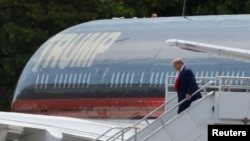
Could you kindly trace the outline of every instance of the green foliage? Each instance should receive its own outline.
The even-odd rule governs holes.
[[[66,28],[83,22],[100,19],[109,19],[113,17],[123,17],[127,18],[136,17],[150,17],[152,13],[156,13],[160,16],[181,16],[184,0],[123,0],[44,0],[0,0],[0,6],[1,10],[0,15],[0,24],[1,28],[0,37],[0,78],[1,76],[0,85],[0,110],[8,111],[16,83],[22,70],[29,59],[32,55],[43,42],[53,35]],[[230,14],[250,13],[250,0],[186,0],[186,15]]]

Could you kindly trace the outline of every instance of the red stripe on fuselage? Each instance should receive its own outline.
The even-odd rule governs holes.
[[[29,113],[40,114],[53,115],[73,117],[86,118],[139,118],[144,116],[150,112],[157,107],[164,103],[165,99],[163,98],[104,98],[100,99],[96,98],[90,98],[88,99],[53,99],[31,100],[18,100],[13,102],[12,107],[12,111],[18,112]],[[162,113],[164,109],[154,114],[153,117],[157,117]]]

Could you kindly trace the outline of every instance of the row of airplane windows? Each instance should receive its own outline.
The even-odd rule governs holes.
[[[151,87],[161,87],[165,86],[166,83],[170,84],[174,83],[177,72],[151,72],[150,76],[146,77],[145,71],[140,74],[136,74],[135,72],[113,72],[110,79],[105,78],[105,73],[102,77],[100,85],[101,84],[108,84],[110,88],[111,87],[130,87],[134,84],[139,84],[138,86],[140,87],[145,84],[147,84]],[[93,75],[90,73],[71,74],[73,73],[69,74],[55,74],[57,75],[52,77],[48,74],[37,75],[35,84],[35,88],[38,89],[46,89],[47,87],[51,87],[51,86],[56,89],[65,88],[88,88],[91,83],[91,79]],[[214,72],[214,71],[209,72],[208,70],[207,72],[201,71],[202,72],[196,71],[195,75],[200,84],[204,84],[212,79],[212,77],[220,76],[237,77],[243,77],[245,76],[245,72],[234,72],[236,71],[228,72],[223,72],[219,73],[218,71]],[[230,80],[230,81],[223,82],[227,84],[237,85],[244,82],[241,81],[243,80]]]

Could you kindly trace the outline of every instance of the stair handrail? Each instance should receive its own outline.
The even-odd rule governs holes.
[[[206,88],[210,88],[207,86],[211,85],[216,84],[216,81],[219,80],[219,85],[217,86],[219,91],[221,91],[221,89],[225,86],[222,84],[222,80],[227,79],[241,79],[246,80],[244,79],[249,79],[249,76],[248,78],[246,77],[234,77],[220,76],[216,76],[214,80],[210,80],[206,83],[205,84],[200,86],[198,90],[193,93],[191,97],[193,96],[203,89],[206,93],[205,97],[207,96],[215,93],[215,91],[211,91],[209,92],[205,91]],[[169,113],[181,104],[187,100],[188,99],[183,99],[183,100],[179,102],[175,105],[170,108],[169,108],[167,113],[163,114],[159,117],[157,118],[159,119],[163,118],[163,116],[167,115]],[[139,124],[145,120],[147,120],[153,113],[157,111],[158,110],[154,110],[151,112],[139,121],[133,125],[135,126]],[[163,108],[162,107],[167,104],[167,102],[163,103],[159,108],[158,106],[157,109]],[[135,140],[137,137],[137,135],[133,136],[129,138],[131,139],[133,137]]]
[[[117,129],[121,129],[120,130],[111,136],[107,139],[106,140],[106,141],[113,140],[114,140],[121,136],[122,137],[121,140],[123,141],[124,139],[124,135],[128,130],[135,129],[135,134],[138,132],[136,131],[140,128],[132,126],[122,127],[114,126],[116,127],[113,127],[108,130],[99,136],[95,139],[92,141],[97,141],[101,138],[105,136],[105,135],[113,130]]]
[[[150,123],[146,120],[157,111],[170,102],[175,98],[177,97],[177,95],[175,96],[166,102],[165,102],[161,105],[155,109],[145,116],[140,120],[133,125],[134,126],[136,126],[141,123],[145,120],[147,124],[148,122],[148,124]],[[193,96],[203,89],[205,88],[209,85],[210,85],[214,84],[215,81],[210,80],[210,81],[203,85],[191,95]],[[183,100],[175,105],[171,108],[169,109],[173,109],[185,101],[187,99],[183,99]]]
[[[96,141],[107,134],[108,133],[115,129],[122,129],[115,134],[109,137],[106,141],[108,141],[112,139],[114,140],[115,139],[120,138],[118,137],[122,136],[122,141],[124,140],[124,134],[130,130],[133,129],[135,129],[135,134],[136,134],[138,129],[140,129],[139,127],[135,127],[144,121],[146,121],[147,124],[149,124],[148,120],[147,119],[156,112],[164,106],[173,100],[177,97],[177,95],[173,97],[169,100],[163,103],[163,104],[156,108],[148,114],[145,116],[140,120],[131,126],[125,127],[113,127],[108,130],[95,139],[94,141]],[[200,88],[193,93],[192,96],[196,94],[203,89],[209,85],[214,84],[214,81],[210,81],[208,82],[200,87]],[[175,105],[168,110],[171,111],[186,100],[187,99],[183,99],[183,100]]]

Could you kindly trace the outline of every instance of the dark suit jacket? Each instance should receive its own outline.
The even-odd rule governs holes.
[[[193,94],[198,88],[198,86],[196,82],[196,79],[191,69],[187,68],[184,65],[183,69],[180,74],[179,87],[177,94],[178,92],[178,102],[179,102],[186,98],[186,94]],[[182,107],[181,111],[190,106],[191,102],[198,99],[202,97],[200,92],[196,93],[196,94],[192,96],[191,101],[185,106],[186,105],[181,105],[185,107]]]

